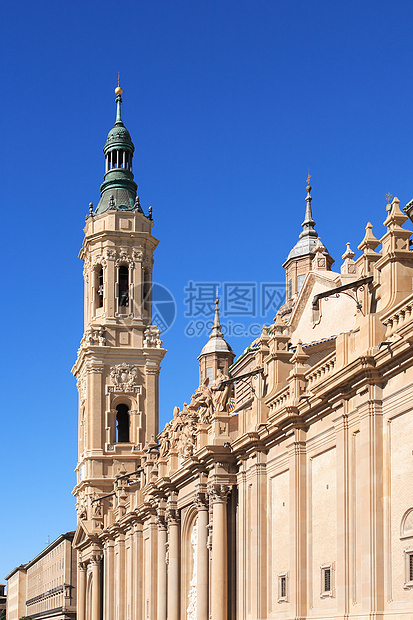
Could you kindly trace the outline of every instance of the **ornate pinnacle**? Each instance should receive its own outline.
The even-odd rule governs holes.
[[[393,195],[389,192],[385,194],[385,196],[387,200],[386,210],[390,213],[392,209],[392,207]]]
[[[312,199],[311,192],[312,188],[310,185],[310,179],[312,175],[308,174],[306,192],[307,190],[306,203],[307,203],[306,208],[305,219],[302,224],[303,230],[299,237],[301,238],[309,236],[312,237],[317,237],[317,233],[314,229],[315,223],[312,216],[311,203]]]
[[[218,288],[217,291],[217,297],[215,301],[215,313],[213,326],[209,338],[223,338],[220,321],[219,313],[219,309]]]

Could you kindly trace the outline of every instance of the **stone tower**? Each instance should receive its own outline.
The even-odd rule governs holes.
[[[84,533],[89,532],[92,541],[97,532],[106,526],[106,510],[94,500],[112,491],[115,479],[139,468],[145,445],[154,441],[158,431],[158,378],[161,361],[165,353],[156,327],[151,324],[152,314],[151,286],[152,280],[153,253],[158,243],[151,233],[153,225],[150,207],[148,217],[144,214],[140,204],[132,168],[134,145],[121,117],[122,89],[118,86],[116,90],[116,120],[104,146],[105,174],[97,209],[90,205],[80,257],[84,262],[84,307],[85,327],[73,373],[76,378],[79,392],[79,444],[76,487],[73,492],[77,499],[77,512]],[[87,555],[87,541],[82,540],[83,555]],[[81,542],[77,537],[75,544]]]

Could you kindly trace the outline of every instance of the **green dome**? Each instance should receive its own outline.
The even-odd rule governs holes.
[[[125,148],[133,152],[134,148],[129,132],[124,125],[122,121],[117,121],[114,126],[110,131],[108,135],[104,148],[105,153],[109,148]]]

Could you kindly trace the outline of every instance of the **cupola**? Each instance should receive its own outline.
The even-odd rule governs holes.
[[[222,327],[220,323],[219,310],[219,300],[217,296],[215,303],[214,321],[209,339],[198,356],[200,373],[200,385],[207,377],[210,383],[216,378],[219,368],[226,376],[229,367],[232,363],[235,356],[230,346],[226,341],[222,332]]]
[[[122,121],[122,95],[123,91],[119,84],[118,78],[118,85],[115,90],[116,98],[116,117],[114,126],[110,131],[103,149],[105,157],[105,172],[104,181],[100,187],[101,197],[95,212],[99,214],[109,210],[139,210],[138,201],[136,201],[137,188],[132,169],[134,146],[129,132]]]

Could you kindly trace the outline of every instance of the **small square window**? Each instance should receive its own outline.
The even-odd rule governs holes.
[[[333,579],[334,575],[333,564],[326,564],[321,567],[321,591],[320,595],[322,598],[327,597],[333,597],[334,595]]]
[[[404,551],[405,557],[405,581],[404,588],[407,589],[413,588],[413,549],[409,549]]]
[[[287,588],[287,584],[288,580],[287,577],[287,573],[283,573],[278,575],[278,602],[285,602],[288,600],[287,595],[288,593]]]

